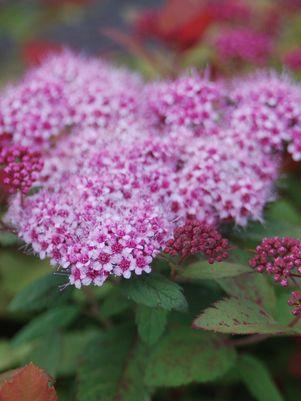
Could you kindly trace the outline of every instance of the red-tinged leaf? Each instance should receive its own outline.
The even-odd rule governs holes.
[[[210,7],[198,0],[186,0],[184,3],[183,0],[167,0],[160,8],[156,9],[148,10],[140,15],[136,22],[136,26],[137,32],[143,36],[154,36],[170,45],[175,46],[180,49],[184,50],[195,44],[201,38],[204,33],[213,22],[213,15]]]
[[[257,333],[266,334],[294,334],[294,329],[277,323],[263,308],[252,302],[246,299],[234,298],[229,298],[217,302],[203,312],[194,322],[194,327],[205,330],[209,330],[222,333],[237,334],[253,334]]]
[[[22,368],[12,371],[9,377],[4,377],[6,379],[0,388],[0,401],[57,401],[58,399],[55,390],[52,386],[49,386],[50,378],[43,370],[32,364],[29,364]]]
[[[61,52],[62,50],[62,46],[56,43],[40,40],[30,40],[32,41],[25,42],[22,49],[24,62],[29,66],[33,66],[40,65],[43,61],[48,56],[54,53]]]

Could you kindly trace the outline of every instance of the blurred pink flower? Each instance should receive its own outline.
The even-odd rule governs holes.
[[[284,56],[283,61],[286,67],[287,66],[290,70],[294,71],[298,71],[301,70],[301,48],[297,48],[287,52]]]
[[[215,46],[219,57],[223,62],[240,61],[251,63],[257,65],[264,65],[271,54],[273,47],[273,43],[270,37],[263,33],[260,33],[248,28],[227,28],[220,31],[215,41]]]

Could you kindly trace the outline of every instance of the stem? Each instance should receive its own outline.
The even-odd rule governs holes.
[[[83,292],[85,293],[89,306],[90,306],[89,311],[91,316],[101,323],[104,327],[104,328],[108,328],[112,326],[112,324],[110,320],[102,317],[100,311],[99,305],[97,299],[94,294],[91,288],[83,286]]]
[[[293,327],[298,323],[301,318],[301,315],[297,316],[288,324],[288,327]]]

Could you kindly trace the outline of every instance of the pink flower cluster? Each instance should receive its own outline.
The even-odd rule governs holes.
[[[57,171],[57,179],[55,183],[51,181],[36,195],[23,200],[23,209],[18,196],[12,201],[9,214],[17,225],[20,235],[26,243],[30,243],[41,258],[49,257],[54,265],[59,265],[70,274],[70,282],[76,286],[93,284],[101,285],[110,273],[119,276],[129,278],[133,272],[137,274],[150,271],[150,262],[159,253],[172,231],[172,218],[160,203],[169,182],[160,171],[160,159],[170,158],[163,147],[149,140],[135,141],[135,145],[130,145],[131,139],[122,145],[119,138],[112,138],[106,143],[99,131],[99,137],[94,140],[95,149],[90,148],[88,157],[81,160],[74,172],[63,170]],[[87,155],[84,149],[82,155]]]
[[[182,260],[186,257],[194,254],[201,253],[207,258],[209,263],[212,264],[216,261],[220,262],[228,258],[229,242],[221,236],[221,235],[213,226],[194,220],[191,221],[188,221],[182,226],[175,229],[174,234],[174,238],[168,241],[167,242],[164,251],[166,253],[173,256],[180,254]]]
[[[273,237],[271,238],[265,238],[260,245],[256,247],[256,256],[250,260],[250,266],[254,268],[259,272],[266,272],[274,276],[275,281],[279,282],[282,286],[286,287],[288,284],[288,280],[296,273],[301,273],[301,241],[297,239],[286,237],[283,238]]]
[[[63,134],[75,125],[105,127],[112,122],[118,121],[121,127],[135,120],[135,110],[137,99],[137,93],[140,88],[141,82],[135,75],[118,68],[112,69],[111,66],[102,61],[75,55],[68,51],[64,51],[57,55],[51,56],[40,66],[28,72],[18,84],[9,86],[0,96],[0,134],[12,134],[14,142],[27,146],[31,146],[39,149],[44,146],[48,147],[53,137]]]
[[[216,128],[216,124],[218,119],[219,103],[222,98],[222,87],[205,77],[201,77],[196,74],[189,76],[181,77],[173,81],[166,81],[153,83],[147,86],[145,96],[148,100],[146,104],[146,108],[147,116],[155,127],[167,126],[195,128],[202,133],[209,133]]]
[[[286,142],[289,143],[288,150],[292,155],[293,159],[297,161],[301,159],[301,88],[285,76],[280,76],[271,73],[267,74],[260,73],[252,76],[246,79],[242,83],[239,79],[232,84],[236,87],[232,93],[233,111],[229,116],[230,125],[235,131],[240,132],[247,137],[251,137],[258,142],[261,147],[268,153],[282,150]]]
[[[263,33],[259,33],[249,28],[229,28],[220,31],[215,41],[215,45],[219,58],[227,62],[243,61],[246,62],[261,66],[265,64],[272,51],[272,41],[270,37]]]
[[[40,66],[31,71],[18,83],[5,90],[0,97],[1,131],[12,135],[14,142],[42,152],[44,167],[38,181],[41,191],[24,199],[18,194],[11,198],[6,220],[14,226],[20,236],[42,258],[50,258],[52,264],[61,267],[70,277],[70,283],[78,287],[91,284],[101,285],[110,274],[128,278],[132,275],[150,271],[153,258],[158,255],[173,236],[174,231],[189,219],[196,220],[214,236],[216,247],[210,257],[219,261],[219,240],[212,234],[220,222],[229,221],[245,226],[250,219],[261,220],[264,207],[274,197],[273,184],[277,177],[280,154],[285,141],[298,141],[299,106],[294,102],[298,95],[298,88],[284,78],[263,74],[234,82],[213,82],[195,73],[185,75],[172,81],[165,81],[143,84],[139,77],[93,58],[87,58],[65,51],[48,59]],[[270,122],[260,133],[258,120],[265,111],[271,114]],[[202,240],[196,249],[208,250],[211,243]],[[281,128],[276,135],[274,128],[281,123]],[[239,114],[247,116],[240,119]]]

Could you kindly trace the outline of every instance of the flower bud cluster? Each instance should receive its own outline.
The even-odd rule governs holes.
[[[298,291],[293,291],[289,300],[288,301],[288,305],[293,307],[292,313],[296,316],[299,316],[301,313],[301,293]]]
[[[301,241],[297,239],[286,237],[282,238],[277,237],[265,238],[260,245],[256,247],[256,256],[250,260],[250,266],[257,270],[259,272],[263,272],[265,271],[273,276],[275,280],[285,287],[288,285],[288,281],[294,273],[301,273]]]
[[[1,189],[5,194],[10,195],[20,191],[25,194],[29,191],[33,184],[36,180],[43,167],[43,164],[40,153],[35,151],[31,151],[27,148],[19,145],[13,144],[4,139],[5,140],[0,141],[0,185]]]
[[[218,231],[212,226],[196,220],[188,221],[182,226],[176,228],[173,235],[173,239],[167,241],[164,252],[172,256],[179,255],[183,258],[195,254],[202,253],[207,259],[209,263],[220,262],[228,258],[229,245],[228,240],[224,239]]]

